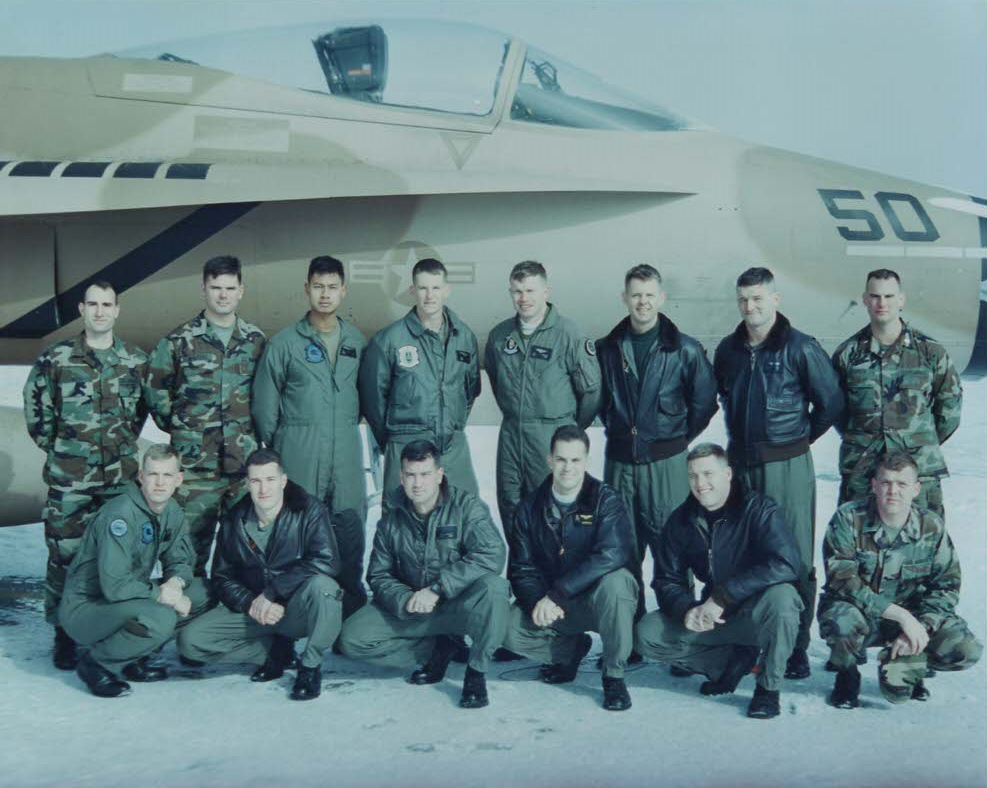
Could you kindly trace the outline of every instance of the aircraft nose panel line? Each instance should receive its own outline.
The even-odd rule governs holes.
[[[142,282],[230,225],[261,203],[255,202],[241,203],[226,203],[203,206],[99,270],[94,272],[70,288],[56,295],[0,329],[0,338],[41,338],[62,327],[55,316],[59,314],[70,315],[81,301],[90,282],[102,279],[112,281],[121,293]]]
[[[987,256],[981,258],[981,279],[979,313],[973,348],[969,363],[964,371],[964,375],[974,377],[982,377],[987,376],[987,303],[984,299],[985,288],[987,281]],[[978,216],[978,221],[981,247],[987,247],[987,217]],[[978,205],[987,206],[987,199],[970,195],[970,199]]]
[[[113,167],[111,177],[123,179],[154,179],[164,162],[92,162],[28,161],[14,162],[0,160],[0,177],[50,177],[55,173],[55,178],[101,178]],[[191,162],[175,162],[168,164],[163,179],[172,180],[205,180],[213,163]],[[8,164],[14,164],[5,171]]]

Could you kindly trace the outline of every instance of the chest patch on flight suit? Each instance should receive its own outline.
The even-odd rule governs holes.
[[[586,526],[588,527],[593,525],[594,519],[593,514],[577,514],[576,517],[577,524],[581,526]]]
[[[456,353],[457,359],[461,362],[466,363],[470,363],[471,359],[471,354],[465,351],[457,350]]]
[[[325,361],[325,354],[322,348],[317,343],[313,342],[305,347],[305,353],[306,361],[313,363],[319,363]]]
[[[508,337],[505,343],[504,348],[504,353],[508,355],[513,355],[519,352],[519,347],[517,341],[512,337]]]
[[[397,364],[403,368],[412,368],[418,365],[420,362],[419,352],[417,347],[413,345],[407,345],[397,349]]]
[[[122,519],[116,519],[110,523],[109,528],[110,533],[114,536],[119,537],[126,536],[128,529],[128,524]]]
[[[548,360],[551,358],[553,352],[551,348],[533,345],[531,349],[531,357],[535,359]]]
[[[150,544],[154,539],[154,531],[153,526],[150,522],[146,522],[142,525],[141,534],[141,539],[144,544]]]
[[[339,349],[339,355],[352,358],[356,358],[357,354],[355,348],[343,345]]]
[[[458,533],[458,526],[445,526],[437,528],[436,533],[436,539],[453,539],[457,537]]]

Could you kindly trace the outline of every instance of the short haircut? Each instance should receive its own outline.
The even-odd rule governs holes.
[[[662,280],[660,273],[653,266],[646,264],[638,264],[629,269],[625,275],[624,284],[625,291],[631,280],[636,279],[643,281],[655,280],[661,288]]]
[[[204,283],[213,278],[224,275],[236,275],[238,282],[242,283],[241,263],[239,259],[233,256],[227,255],[222,255],[207,260],[203,267],[203,281]]]
[[[766,286],[770,288],[774,285],[774,277],[772,272],[766,267],[751,267],[745,271],[736,279],[736,288],[758,286]]]
[[[145,451],[141,461],[141,470],[145,469],[146,465],[149,460],[161,461],[174,458],[181,471],[181,462],[178,454],[171,444],[163,443],[157,443],[149,446]]]
[[[401,452],[400,457],[401,463],[410,462],[419,462],[424,461],[430,458],[434,460],[436,467],[441,467],[441,452],[433,442],[426,439],[420,439],[412,441],[404,446]]]
[[[412,282],[420,273],[429,274],[441,274],[444,280],[448,280],[448,273],[446,268],[442,262],[434,258],[425,258],[418,261],[413,268],[412,275]]]
[[[582,443],[588,453],[590,446],[590,441],[586,431],[575,425],[567,425],[557,428],[552,436],[550,444],[550,452],[554,452],[557,442],[572,442],[577,441]]]
[[[118,297],[119,293],[115,285],[109,281],[104,279],[98,279],[87,282],[83,291],[83,295],[81,301],[85,303],[85,295],[89,288],[93,287],[111,291],[114,295],[114,302],[118,301]]]
[[[307,280],[311,280],[313,276],[335,274],[339,276],[341,282],[345,283],[345,273],[343,263],[339,260],[331,256],[325,255],[313,258],[310,262],[307,276]]]
[[[729,465],[728,455],[722,446],[711,442],[704,442],[696,446],[690,450],[687,456],[687,463],[709,457],[714,457],[721,461],[724,465]]]
[[[895,280],[901,287],[901,279],[899,274],[893,270],[885,268],[880,268],[869,272],[865,280],[865,289],[871,279],[882,280]]]
[[[526,260],[515,265],[512,269],[509,276],[509,281],[520,281],[528,277],[535,276],[540,277],[547,282],[548,277],[545,267],[539,262],[531,260]]]
[[[917,462],[908,452],[900,450],[894,450],[886,453],[879,459],[875,471],[875,478],[879,470],[883,468],[888,471],[898,472],[910,467],[915,473],[917,478],[919,474],[919,468]]]
[[[245,467],[267,465],[265,464],[276,463],[280,471],[283,473],[284,469],[280,454],[274,450],[269,448],[260,448],[255,450],[248,456],[245,465]]]

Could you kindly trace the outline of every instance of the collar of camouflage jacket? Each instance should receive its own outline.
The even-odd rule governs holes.
[[[85,336],[85,332],[82,332],[74,338],[72,351],[70,356],[77,359],[84,359],[94,350],[86,343]],[[125,360],[129,360],[131,356],[122,339],[114,334],[111,348],[118,358]]]

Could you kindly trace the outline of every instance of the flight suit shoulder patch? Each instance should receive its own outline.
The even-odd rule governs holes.
[[[109,530],[112,535],[116,537],[122,537],[126,535],[128,531],[128,525],[126,521],[122,519],[114,519],[109,525]]]

